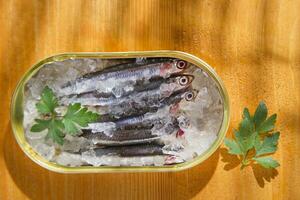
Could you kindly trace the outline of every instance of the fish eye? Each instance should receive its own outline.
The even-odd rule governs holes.
[[[191,92],[189,92],[185,94],[185,98],[188,102],[189,101],[193,100],[194,96],[195,95]]]
[[[177,68],[182,69],[184,69],[186,67],[187,63],[185,61],[181,60],[176,63]]]
[[[181,77],[179,80],[179,84],[182,85],[186,85],[188,82],[188,78],[186,77]]]
[[[189,121],[182,121],[180,122],[179,123],[179,127],[183,127],[186,128],[190,125]]]

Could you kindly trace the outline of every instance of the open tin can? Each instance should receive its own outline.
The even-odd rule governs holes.
[[[128,52],[116,52],[94,53],[68,53],[57,55],[44,59],[33,66],[22,78],[18,84],[13,95],[11,106],[11,121],[13,132],[18,143],[21,148],[28,157],[36,163],[41,166],[52,171],[63,173],[82,173],[133,172],[169,172],[183,170],[194,166],[202,162],[215,152],[222,142],[226,134],[229,124],[229,101],[226,89],[222,81],[213,69],[209,65],[199,58],[190,54],[184,52],[164,50],[165,51],[150,51]],[[174,58],[184,60],[200,68],[210,76],[215,82],[218,90],[223,100],[223,118],[217,137],[211,146],[203,153],[192,160],[177,164],[158,166],[119,166],[115,167],[109,166],[87,166],[71,167],[63,166],[45,159],[36,152],[27,141],[25,135],[25,131],[23,126],[24,112],[24,92],[26,84],[38,71],[40,69],[47,64],[62,61],[69,59],[89,58],[94,59],[116,59],[137,58],[141,57],[150,58]]]

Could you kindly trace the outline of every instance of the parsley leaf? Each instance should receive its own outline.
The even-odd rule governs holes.
[[[254,125],[250,119],[246,118],[244,118],[240,124],[239,127],[239,132],[241,136],[245,138],[250,136],[254,131]]]
[[[51,138],[55,142],[61,145],[64,143],[63,137],[64,139],[65,135],[63,132],[64,127],[61,121],[61,120],[54,119],[53,118],[49,124],[48,133],[47,137]]]
[[[251,121],[252,119],[248,108],[244,108],[243,114],[243,118],[246,118]]]
[[[87,110],[87,108],[82,108],[80,104],[78,103],[74,103],[76,104],[70,104],[68,107],[67,113],[64,116],[62,121],[65,127],[65,130],[67,133],[74,134],[78,133],[80,129],[79,130],[79,126],[82,127],[86,127],[88,124],[97,120],[99,116],[98,114]]]
[[[254,126],[252,120],[250,119],[250,115],[248,111],[247,113],[247,109],[244,109],[244,112],[243,119],[239,125],[239,129],[235,131],[234,136],[235,134],[236,141],[238,144],[244,155],[245,155],[247,151],[253,147],[253,143],[254,137],[253,133],[254,131]]]
[[[253,158],[253,160],[254,160],[259,164],[266,168],[275,168],[281,165],[275,160],[271,157],[260,157],[258,158]]]
[[[229,149],[228,153],[235,155],[239,155],[243,154],[243,153],[238,143],[234,140],[229,139],[225,138],[224,140],[225,144]]]
[[[41,100],[36,104],[36,107],[39,113],[44,114],[53,114],[55,112],[55,108],[58,107],[58,103],[57,99],[54,94],[52,90],[47,86],[43,89],[41,96]]]
[[[49,126],[49,124],[51,120],[45,120],[39,119],[35,119],[36,124],[35,124],[31,127],[31,131],[34,132],[40,132],[48,128]]]
[[[35,124],[30,128],[31,132],[40,132],[46,130],[48,131],[46,138],[50,138],[55,142],[61,145],[64,143],[65,134],[70,134],[74,135],[80,131],[80,127],[86,127],[90,123],[94,122],[98,119],[99,115],[96,113],[90,111],[86,108],[82,107],[79,103],[71,104],[68,107],[67,111],[64,116],[59,116],[55,109],[59,106],[57,97],[56,97],[51,89],[47,85],[42,92],[40,101],[36,105],[37,111],[41,114],[41,119],[35,119]]]
[[[256,147],[256,156],[258,156],[266,154],[273,153],[277,150],[277,146],[280,133],[278,132],[275,133],[269,136],[266,136],[262,144]]]
[[[243,118],[239,125],[239,129],[234,132],[234,139],[225,139],[224,142],[228,149],[228,154],[239,155],[241,158],[242,168],[247,165],[251,163],[251,161],[255,161],[264,167],[270,168],[274,168],[280,165],[270,157],[259,157],[264,155],[273,153],[277,150],[277,146],[280,133],[278,132],[271,134],[270,131],[274,129],[277,116],[275,113],[268,118],[267,119],[268,111],[267,107],[264,102],[260,102],[252,118],[248,108],[243,109]]]
[[[257,108],[253,117],[253,120],[256,128],[259,127],[262,122],[264,122],[264,121],[267,117],[267,112],[268,114],[267,108],[264,102],[260,102]]]
[[[278,115],[274,114],[273,115],[268,118],[268,119],[261,123],[261,125],[257,128],[258,132],[263,133],[270,131],[274,129],[277,116]]]
[[[256,136],[257,136],[257,133],[255,132],[250,134],[246,136],[241,135],[241,133],[239,132],[235,132],[235,137],[239,145],[240,146],[244,153],[245,156],[247,152],[247,151],[251,149],[252,148],[253,148]]]
[[[40,132],[47,129],[48,131],[47,136],[45,137],[53,139],[53,141],[57,143],[62,145],[63,143],[64,134],[63,133],[63,125],[60,120],[50,119],[48,120],[36,119],[36,124],[35,124],[31,127],[31,131],[34,132]]]

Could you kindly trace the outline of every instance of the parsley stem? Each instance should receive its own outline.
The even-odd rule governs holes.
[[[249,149],[244,155],[242,161],[242,165],[248,165],[248,161],[249,162],[247,158],[249,151]]]
[[[45,115],[44,114],[43,119],[47,120],[54,119],[59,118],[57,119],[62,119],[63,117],[64,116],[56,113],[50,113],[52,114]]]

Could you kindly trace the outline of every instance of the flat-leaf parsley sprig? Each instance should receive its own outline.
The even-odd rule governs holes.
[[[240,157],[242,166],[241,167],[242,169],[246,166],[252,163],[256,163],[266,168],[275,168],[279,166],[279,163],[271,157],[269,155],[273,153],[277,150],[277,146],[280,133],[273,131],[277,117],[276,113],[268,117],[268,110],[264,102],[260,102],[253,116],[250,115],[248,108],[245,108],[243,112],[243,118],[239,125],[239,129],[234,131],[234,139],[225,138],[225,145],[229,148],[228,153],[231,154],[236,155]]]
[[[77,103],[68,105],[66,113],[62,116],[59,116],[55,109],[59,106],[57,98],[51,89],[47,85],[42,92],[40,101],[36,105],[37,110],[40,115],[41,119],[35,119],[35,124],[31,128],[31,132],[40,132],[47,129],[48,132],[46,138],[50,138],[55,142],[61,145],[64,143],[64,138],[66,134],[74,135],[80,132],[80,128],[87,127],[89,123],[95,122],[99,118],[99,114],[89,111],[86,107],[82,107],[80,103]]]

